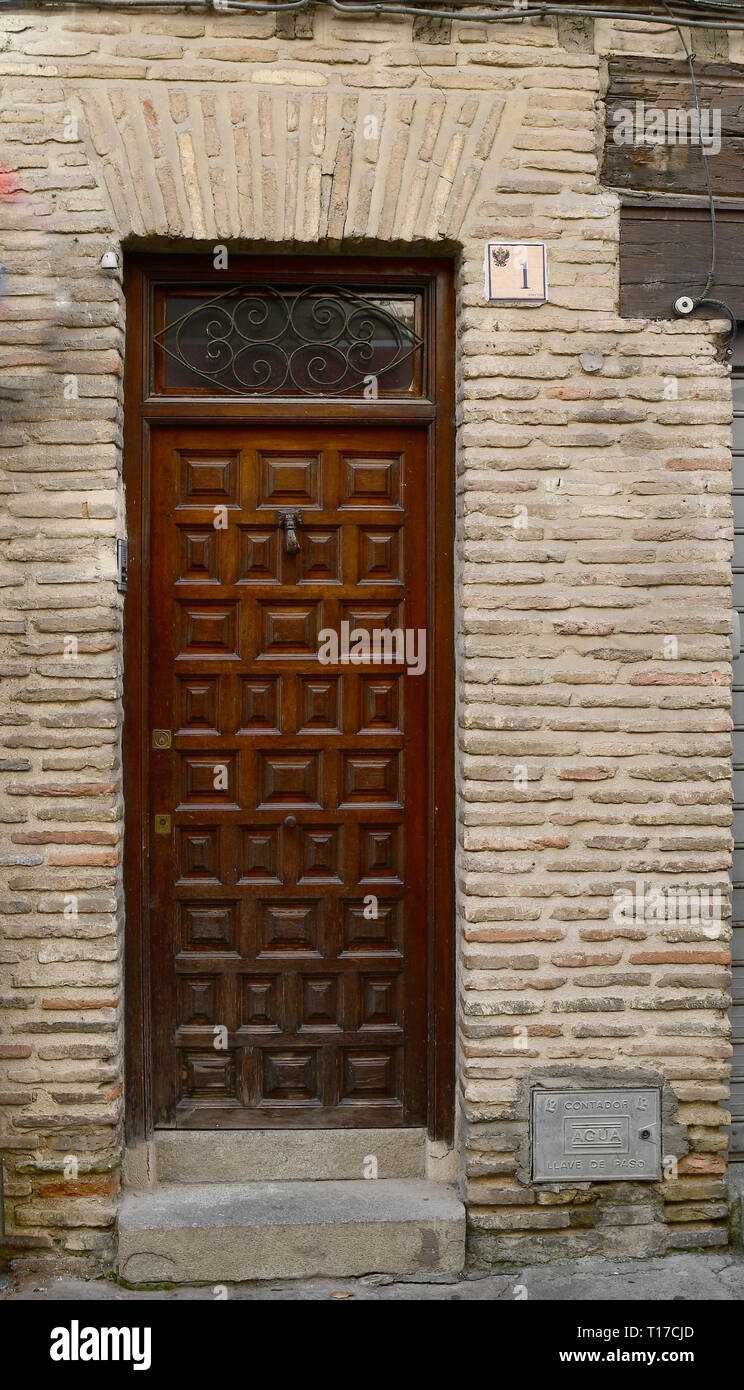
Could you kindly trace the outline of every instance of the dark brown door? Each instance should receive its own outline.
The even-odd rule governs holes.
[[[420,666],[428,620],[426,429],[416,425],[319,424],[154,425],[152,432],[149,515],[149,708],[151,731],[148,790],[155,1123],[191,1127],[412,1125],[426,1123],[428,673],[398,662],[400,637],[367,654],[355,632],[409,632],[409,660]],[[340,638],[337,653],[322,636],[325,628]]]

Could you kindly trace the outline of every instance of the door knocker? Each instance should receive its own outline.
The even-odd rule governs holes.
[[[286,553],[291,554],[297,553],[300,549],[300,544],[297,533],[302,521],[302,513],[300,509],[279,512],[279,523],[285,533],[285,547]]]

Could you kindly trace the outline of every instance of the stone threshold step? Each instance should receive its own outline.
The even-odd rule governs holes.
[[[424,1178],[426,1174],[426,1130],[418,1128],[394,1129],[205,1131],[159,1130],[154,1135],[155,1180],[164,1183],[198,1183],[344,1180],[367,1179],[374,1159],[377,1169],[371,1176],[380,1179]]]
[[[150,1192],[127,1192],[120,1205],[118,1270],[121,1277],[133,1284],[161,1283],[236,1282],[278,1278],[303,1278],[315,1275],[353,1276],[371,1273],[455,1273],[463,1267],[465,1248],[465,1209],[455,1190],[443,1185],[416,1179],[156,1185]]]

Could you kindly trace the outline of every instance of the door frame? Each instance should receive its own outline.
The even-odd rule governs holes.
[[[211,252],[200,254],[125,254],[124,277],[126,316],[123,473],[128,547],[128,589],[124,603],[124,723],[123,730],[125,950],[125,1093],[126,1141],[131,1144],[152,1135],[152,989],[147,885],[149,881],[149,835],[145,815],[149,755],[147,685],[146,561],[149,554],[149,464],[151,428],[159,422],[182,425],[213,422],[214,405],[219,404],[219,423],[303,422],[418,423],[427,426],[427,552],[429,568],[431,677],[428,688],[427,953],[427,1129],[431,1138],[452,1142],[454,1125],[455,989],[454,852],[455,848],[454,407],[454,261],[413,252],[406,256],[333,256],[305,253],[246,256],[230,255],[229,271],[214,271]],[[278,283],[301,273],[335,284],[405,285],[424,288],[427,326],[426,357],[431,396],[415,400],[383,399],[377,401],[298,398],[232,399],[224,396],[156,397],[148,394],[153,283],[214,283],[216,288],[248,277]]]

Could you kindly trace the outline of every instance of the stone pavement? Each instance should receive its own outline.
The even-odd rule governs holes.
[[[533,1266],[512,1267],[485,1275],[475,1274],[447,1283],[395,1281],[391,1276],[373,1275],[355,1279],[320,1278],[226,1286],[228,1299],[240,1301],[324,1301],[334,1299],[354,1299],[358,1301],[512,1301],[525,1298],[537,1301],[721,1301],[744,1300],[744,1253],[739,1247],[734,1251],[712,1254],[677,1254],[653,1260],[616,1261],[593,1257]],[[39,1275],[16,1279],[12,1276],[0,1281],[0,1301],[29,1300],[47,1301],[216,1300],[213,1286],[187,1286],[155,1290],[128,1290],[109,1279],[45,1278]]]

